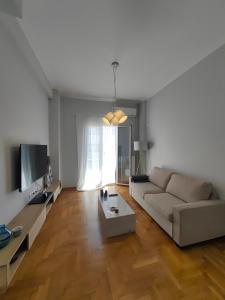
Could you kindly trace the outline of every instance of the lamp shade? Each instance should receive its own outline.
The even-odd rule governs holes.
[[[121,110],[118,110],[114,112],[114,116],[118,119],[118,123],[120,124],[124,123],[127,119],[128,118],[126,114]]]
[[[140,151],[140,142],[138,141],[134,141],[134,151]]]
[[[115,117],[114,116],[113,112],[108,112],[102,119],[102,120],[106,125],[110,125],[111,124],[111,120]]]
[[[118,125],[119,123],[119,121],[117,117],[115,116],[111,119],[110,124],[114,125]]]

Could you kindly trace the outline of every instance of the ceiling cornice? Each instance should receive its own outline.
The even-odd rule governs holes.
[[[69,95],[66,93],[60,93],[61,97],[61,98],[74,100],[93,101],[111,102],[119,103],[122,102],[130,102],[137,103],[145,101],[147,99],[117,99],[116,102],[114,98],[102,97],[90,97],[92,96],[83,97],[74,95],[74,96],[70,94]]]
[[[48,80],[42,68],[40,63],[31,47],[29,42],[26,37],[17,19],[14,17],[1,13],[0,14],[0,22],[11,36],[14,40],[16,44],[21,51],[28,63],[34,74],[50,98],[52,97],[52,89]]]

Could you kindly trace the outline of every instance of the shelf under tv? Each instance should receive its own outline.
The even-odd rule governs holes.
[[[29,205],[42,204],[46,204],[51,201],[52,203],[53,201],[53,196],[54,198],[53,192],[40,192],[42,193],[38,193],[29,203]]]
[[[31,247],[41,228],[44,223],[48,213],[51,209],[52,205],[56,200],[61,191],[61,181],[55,181],[47,188],[48,196],[45,201],[46,202],[34,205],[29,205],[25,206],[22,210],[7,226],[10,230],[11,229],[17,226],[23,226],[22,232],[20,236],[12,239],[8,245],[4,248],[0,249],[0,294],[6,291],[17,269],[21,263],[23,258]]]

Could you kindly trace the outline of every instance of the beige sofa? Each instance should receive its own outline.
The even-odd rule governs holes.
[[[179,246],[185,246],[225,235],[225,201],[217,199],[213,199],[213,189],[211,184],[204,181],[180,174],[174,172],[170,170],[155,167],[149,178],[151,182],[135,183],[130,180],[129,187],[130,194],[145,210],[169,235]]]

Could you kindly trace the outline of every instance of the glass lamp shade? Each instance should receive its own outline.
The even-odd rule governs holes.
[[[114,116],[113,112],[108,112],[102,119],[102,120],[106,125],[110,125],[111,124],[111,120],[115,117]]]
[[[125,116],[125,113],[121,110],[116,110],[118,111],[114,112],[114,116],[118,119],[118,123],[120,124],[124,123],[127,119],[128,118],[126,114]]]
[[[110,125],[110,123],[107,118],[103,117],[102,120],[105,125]]]
[[[111,120],[110,124],[111,123],[113,125],[118,125],[119,123],[119,121],[117,117],[115,115]]]

